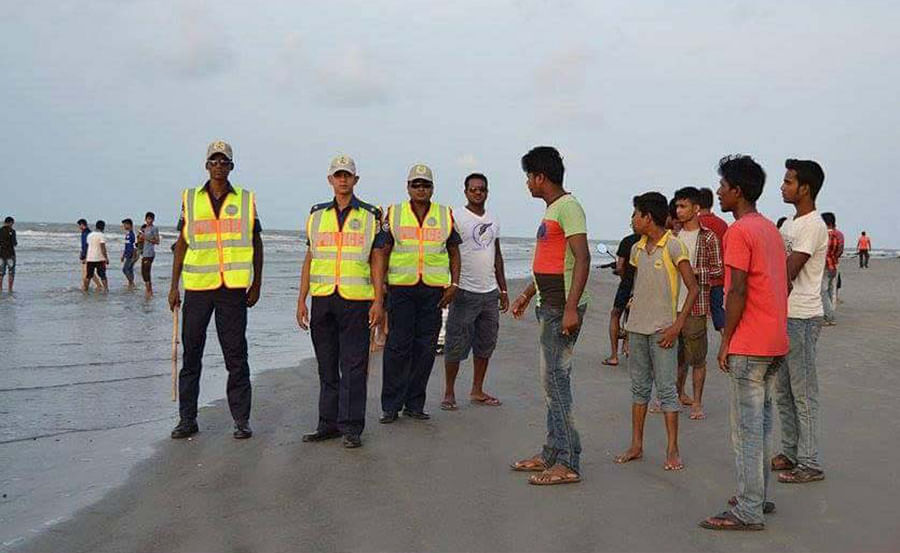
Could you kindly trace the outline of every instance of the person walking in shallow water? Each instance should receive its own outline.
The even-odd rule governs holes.
[[[234,439],[250,438],[251,385],[246,334],[247,310],[259,301],[262,278],[263,248],[254,195],[250,190],[233,186],[227,178],[234,167],[232,146],[223,141],[214,141],[207,147],[206,166],[210,178],[203,186],[185,189],[182,194],[182,215],[178,225],[179,235],[176,244],[168,302],[171,310],[176,310],[181,304],[179,283],[183,278],[185,291],[182,328],[183,362],[179,377],[179,424],[171,431],[171,439],[184,439],[198,432],[197,418],[200,377],[208,324],[215,313],[216,329],[228,374],[226,389],[228,403],[234,422]]]
[[[17,244],[16,232],[13,227],[15,222],[13,217],[7,216],[2,227],[0,227],[0,292],[3,288],[3,279],[8,273],[8,291],[12,294],[14,282],[16,261],[15,248]]]

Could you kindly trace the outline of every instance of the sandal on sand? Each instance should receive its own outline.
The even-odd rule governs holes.
[[[478,398],[470,397],[470,402],[474,404],[478,404],[490,406],[499,406],[503,404],[498,398],[485,394],[483,398]]]
[[[453,401],[444,400],[440,404],[440,409],[447,411],[454,411],[458,409],[457,404]]]
[[[763,505],[763,514],[770,514],[775,513],[776,509],[774,502],[765,501]],[[733,507],[737,505],[738,501],[736,496],[732,496],[728,501],[728,505]]]
[[[515,462],[515,463],[509,466],[513,471],[526,472],[543,472],[549,468],[544,461],[541,455],[535,455],[535,456]]]
[[[749,524],[742,521],[730,512],[727,511],[717,515],[706,519],[700,522],[699,526],[706,529],[717,530],[746,531],[759,531],[764,529],[764,524],[760,523],[755,523]]]
[[[692,411],[689,416],[690,421],[691,420],[704,420],[706,417],[705,413],[701,410],[699,411]]]
[[[793,470],[797,465],[792,461],[784,454],[779,454],[771,460],[771,470],[776,472],[779,471],[786,471]]]
[[[784,483],[807,483],[824,480],[825,476],[823,471],[803,466],[799,466],[789,472],[783,472],[778,475],[779,482]]]
[[[552,467],[545,470],[539,474],[533,475],[529,478],[529,484],[536,485],[552,485],[577,483],[581,480],[579,474],[561,464],[557,464]]]
[[[602,361],[601,362],[602,365],[608,366],[612,366],[614,367],[619,365],[619,363],[618,359],[613,360],[612,358],[607,358]]]

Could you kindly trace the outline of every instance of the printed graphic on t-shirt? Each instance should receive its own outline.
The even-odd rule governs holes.
[[[471,234],[471,238],[475,249],[485,249],[490,247],[496,238],[496,233],[495,226],[492,222],[488,222],[474,225]]]

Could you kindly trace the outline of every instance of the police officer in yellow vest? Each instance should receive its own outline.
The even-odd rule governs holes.
[[[451,303],[457,291],[460,271],[459,235],[453,228],[452,212],[449,207],[431,202],[433,191],[433,173],[427,165],[417,164],[410,168],[407,181],[408,201],[389,207],[378,242],[379,254],[388,258],[387,268],[389,333],[383,356],[382,423],[391,423],[397,420],[400,411],[411,418],[425,420],[431,418],[424,410],[426,390],[434,361],[436,344],[441,325],[441,309]]]
[[[303,436],[303,442],[318,442],[343,436],[343,446],[350,448],[362,446],[360,437],[365,424],[370,331],[383,319],[384,257],[372,254],[373,244],[381,226],[382,210],[358,199],[353,193],[359,178],[353,158],[340,154],[331,161],[327,178],[334,191],[334,200],[314,205],[306,222],[307,250],[302,270],[297,308],[297,321],[301,328],[310,330],[318,365],[320,382],[318,426],[316,430]],[[305,299],[311,294],[311,316]]]
[[[204,186],[184,190],[182,196],[182,215],[178,227],[180,234],[175,246],[171,287],[168,298],[170,309],[175,310],[181,305],[178,280],[183,280],[185,290],[182,333],[183,363],[179,376],[180,421],[171,434],[172,439],[186,438],[199,431],[196,421],[202,358],[209,321],[215,312],[216,328],[228,375],[226,392],[231,414],[235,422],[234,439],[244,439],[252,436],[249,420],[251,404],[251,387],[246,334],[247,312],[259,299],[262,276],[263,250],[254,194],[249,190],[232,186],[227,177],[234,167],[232,147],[224,141],[215,141],[208,145],[206,163],[209,179]]]

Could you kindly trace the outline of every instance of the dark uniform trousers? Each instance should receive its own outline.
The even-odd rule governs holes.
[[[421,412],[424,408],[427,386],[434,362],[436,344],[442,321],[441,312],[438,306],[444,290],[439,287],[431,287],[420,283],[413,286],[390,286],[388,300],[389,331],[383,357],[382,411],[387,412],[398,412],[405,407],[410,411]]]
[[[318,364],[320,383],[318,432],[339,431],[348,435],[361,433],[365,425],[370,334],[368,315],[372,301],[345,300],[337,292],[327,296],[313,296],[311,302],[310,328],[312,340]]]
[[[223,287],[213,291],[185,291],[182,311],[183,315],[182,341],[184,350],[182,367],[179,377],[179,410],[182,419],[195,419],[197,415],[197,405],[203,353],[207,335],[207,328],[213,313],[215,313],[216,330],[228,373],[226,392],[231,414],[234,420],[240,422],[249,422],[251,403],[251,386],[246,335],[247,316],[246,289],[228,289]]]

